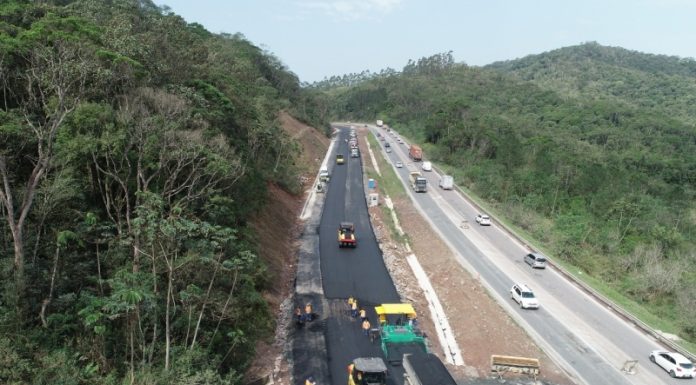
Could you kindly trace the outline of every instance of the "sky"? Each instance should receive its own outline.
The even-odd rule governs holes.
[[[455,60],[473,66],[482,66],[496,61],[509,60],[591,41],[641,52],[691,58],[696,57],[696,0],[154,0],[157,5],[165,5],[189,22],[199,23],[213,33],[241,33],[251,42],[279,58],[303,82],[315,82],[331,76],[390,68],[400,71],[410,59],[414,60],[452,50]]]

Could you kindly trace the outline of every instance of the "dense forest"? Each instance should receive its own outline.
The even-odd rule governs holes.
[[[694,60],[644,54],[590,43],[477,69],[454,61],[450,52],[410,62],[400,72],[362,78],[353,88],[324,82],[313,85],[331,95],[335,115],[353,120],[382,118],[399,132],[425,145],[426,156],[443,164],[455,177],[456,181],[486,201],[488,205],[536,239],[551,255],[569,263],[650,310],[654,315],[670,322],[682,337],[696,342],[696,192],[696,111],[694,106],[696,67]]]
[[[284,110],[320,128],[326,106],[313,91],[302,89],[296,76],[272,55],[259,49],[240,35],[215,35],[146,0],[13,1],[0,4],[0,243],[0,384],[239,384],[258,340],[272,335],[273,318],[262,295],[273,279],[259,258],[249,220],[264,203],[269,182],[295,193],[300,189],[298,169],[293,160],[297,145],[278,127],[278,113]]]

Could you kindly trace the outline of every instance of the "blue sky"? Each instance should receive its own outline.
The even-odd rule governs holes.
[[[648,53],[696,58],[696,0],[365,0],[154,0],[159,5],[166,5],[190,22],[198,22],[212,32],[241,33],[254,44],[274,54],[303,81],[312,82],[331,76],[367,70],[374,72],[389,67],[400,71],[410,58],[414,60],[438,53],[452,51],[456,61],[479,66],[502,60],[512,59],[590,41]]]

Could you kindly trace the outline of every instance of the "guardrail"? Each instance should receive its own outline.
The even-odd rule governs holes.
[[[585,282],[579,279],[562,266],[547,258],[547,263],[559,272],[569,280],[588,294],[595,298],[608,308],[616,313],[624,319],[628,321],[641,330],[654,338],[663,345],[689,358],[692,362],[696,362],[696,355],[673,341],[666,338],[657,331],[645,323],[593,288]],[[504,224],[492,218],[490,219],[521,243],[531,251],[535,251],[526,239]],[[455,183],[453,187],[473,206],[481,212],[484,212],[479,204],[472,200],[466,192]],[[447,174],[441,169],[433,164],[433,169],[441,175]],[[647,354],[647,351],[642,354]]]

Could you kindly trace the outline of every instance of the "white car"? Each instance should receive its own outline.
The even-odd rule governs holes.
[[[491,221],[489,216],[484,214],[478,214],[475,219],[477,223],[482,226],[489,226],[491,225]]]
[[[523,284],[514,284],[510,291],[512,299],[519,304],[522,309],[538,309],[540,305],[538,300],[535,296],[532,290],[527,286]]]
[[[395,163],[395,167],[400,168],[404,167],[403,166],[403,163],[400,161],[396,161]]]
[[[425,161],[422,163],[422,167],[421,167],[423,171],[428,171],[428,172],[432,171],[432,163],[429,161]]]
[[[680,353],[655,350],[650,353],[650,360],[661,367],[670,374],[671,377],[692,378],[696,377],[696,366]]]

